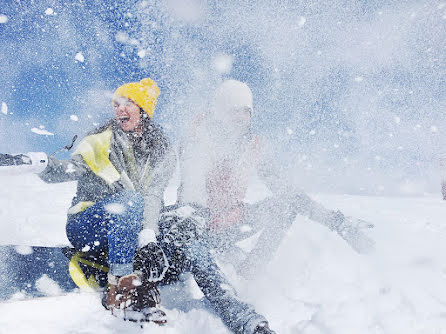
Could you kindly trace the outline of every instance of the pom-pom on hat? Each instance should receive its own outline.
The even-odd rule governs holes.
[[[155,81],[149,78],[145,78],[138,82],[133,82],[125,84],[116,89],[114,93],[113,100],[119,97],[124,97],[129,99],[134,102],[148,114],[151,119],[153,117],[154,111],[160,91]]]

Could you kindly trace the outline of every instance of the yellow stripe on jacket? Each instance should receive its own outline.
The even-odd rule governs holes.
[[[120,175],[109,159],[112,133],[112,129],[108,128],[107,130],[101,133],[88,136],[82,140],[77,148],[72,155],[78,154],[82,156],[85,162],[89,167],[91,171],[106,181],[110,185],[114,182],[120,179]],[[95,202],[89,201],[83,201],[72,207],[68,211],[69,214],[75,214],[83,211],[89,207],[95,204]]]
[[[110,185],[114,182],[120,179],[120,175],[109,159],[112,133],[112,129],[108,128],[107,130],[101,133],[88,136],[82,140],[73,154],[80,154],[83,158],[85,162],[94,173],[106,181]]]

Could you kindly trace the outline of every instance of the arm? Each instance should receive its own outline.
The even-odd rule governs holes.
[[[143,230],[150,229],[158,233],[158,223],[161,210],[163,206],[164,193],[169,182],[176,168],[176,156],[173,149],[168,149],[161,161],[158,162],[146,183],[144,187],[144,194],[145,204],[144,211]],[[145,232],[140,234],[141,236],[145,234]],[[144,243],[146,242],[140,241]]]
[[[258,169],[258,173],[272,192],[282,200],[288,201],[295,207],[295,212],[328,227],[330,230],[335,231],[354,249],[359,253],[367,253],[373,250],[375,242],[364,233],[365,229],[372,228],[373,225],[362,220],[351,217],[347,217],[341,212],[328,209],[311,198],[296,186],[292,183],[292,174],[279,166],[270,151],[267,148],[263,153],[259,162]]]
[[[71,160],[59,160],[52,156],[48,156],[43,152],[29,152],[25,154],[18,154],[14,155],[8,154],[0,154],[0,172],[12,175],[27,173],[37,173],[42,180],[48,183],[71,181],[77,180],[81,175],[89,170],[88,166],[84,163],[83,158],[76,154]]]
[[[208,137],[202,114],[198,114],[188,126],[186,134],[180,139],[179,156],[180,185],[177,191],[177,202],[182,203],[196,203],[202,206],[207,206],[207,196],[205,188],[206,173],[209,171],[210,157],[210,139]]]
[[[79,179],[82,175],[90,170],[80,155],[76,154],[71,159],[67,160],[60,160],[52,156],[48,157],[48,164],[42,172],[38,174],[40,178],[44,181],[48,183],[54,183],[70,181],[75,181]]]

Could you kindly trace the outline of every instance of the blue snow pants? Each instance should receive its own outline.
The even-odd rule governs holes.
[[[133,272],[133,260],[138,242],[138,234],[142,228],[142,224],[144,207],[144,199],[140,194],[129,191],[124,191],[112,195],[98,202],[81,212],[73,215],[69,215],[66,227],[67,237],[75,249],[87,251],[94,254],[104,251],[108,252],[109,258],[110,273],[114,275],[121,276],[129,274]]]

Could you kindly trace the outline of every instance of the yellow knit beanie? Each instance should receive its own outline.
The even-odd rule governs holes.
[[[146,112],[151,119],[153,117],[154,111],[160,91],[155,81],[149,78],[145,78],[138,82],[133,82],[125,84],[121,86],[115,90],[113,99],[120,97],[124,97],[129,99],[133,101]]]

